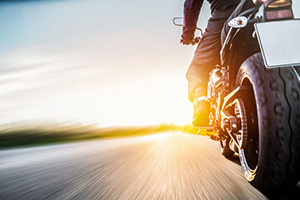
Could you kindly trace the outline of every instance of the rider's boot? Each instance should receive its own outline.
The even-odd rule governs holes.
[[[205,97],[206,92],[207,91],[202,88],[197,88],[195,91],[194,106],[194,110],[193,125],[196,126],[208,126],[209,122],[210,106],[208,102],[206,100],[206,95]]]

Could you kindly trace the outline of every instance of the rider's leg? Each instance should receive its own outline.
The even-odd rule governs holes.
[[[208,125],[209,119],[209,108],[208,104],[205,99],[207,92],[207,85],[209,78],[209,74],[212,69],[214,69],[215,65],[220,63],[221,38],[220,35],[224,23],[234,8],[226,11],[215,11],[213,15],[209,20],[204,34],[195,52],[193,59],[189,68],[186,76],[188,80],[189,84],[189,100],[194,103],[194,113],[193,124],[196,126],[204,126]]]
[[[209,119],[209,105],[207,101],[206,102],[207,89],[207,85],[208,81],[209,73],[213,68],[192,63],[189,68],[187,73],[186,76],[188,80],[188,96],[190,101],[193,102],[194,106],[194,111],[193,124],[196,126],[204,126],[208,125]]]

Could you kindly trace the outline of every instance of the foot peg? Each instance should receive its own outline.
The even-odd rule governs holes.
[[[210,134],[210,139],[214,141],[219,141],[220,139],[218,135],[216,134],[212,134],[211,136]]]
[[[218,134],[214,134],[214,126],[208,126],[204,127],[201,127],[198,132],[197,134],[200,134],[202,129],[204,129],[204,130],[206,134],[206,135],[210,136],[210,139],[215,141],[219,141],[220,140],[220,136],[219,138]],[[211,134],[209,133],[210,131],[211,133]]]

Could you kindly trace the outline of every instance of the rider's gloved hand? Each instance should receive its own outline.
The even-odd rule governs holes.
[[[189,35],[191,34],[188,35],[183,33],[181,36],[181,38],[180,43],[184,45],[188,45],[191,44],[194,38],[194,35]]]
[[[188,37],[184,37],[182,34],[182,37],[180,41],[181,44],[186,45],[191,45],[189,44],[194,45],[197,43],[199,43],[200,39],[200,37],[194,37],[196,38],[191,37],[193,38]]]

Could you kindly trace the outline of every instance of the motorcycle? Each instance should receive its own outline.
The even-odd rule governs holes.
[[[221,64],[210,72],[210,80],[208,84],[207,100],[210,104],[210,122],[208,127],[204,127],[208,132],[213,131],[217,134],[213,138],[218,141],[222,155],[229,158],[238,153],[244,177],[255,187],[265,194],[272,194],[287,190],[295,185],[300,180],[300,50],[300,38],[297,34],[300,30],[300,21],[294,18],[291,0],[253,0],[250,7],[246,5],[248,0],[239,4],[224,26],[222,34]],[[183,18],[173,18],[173,24],[183,26]]]

